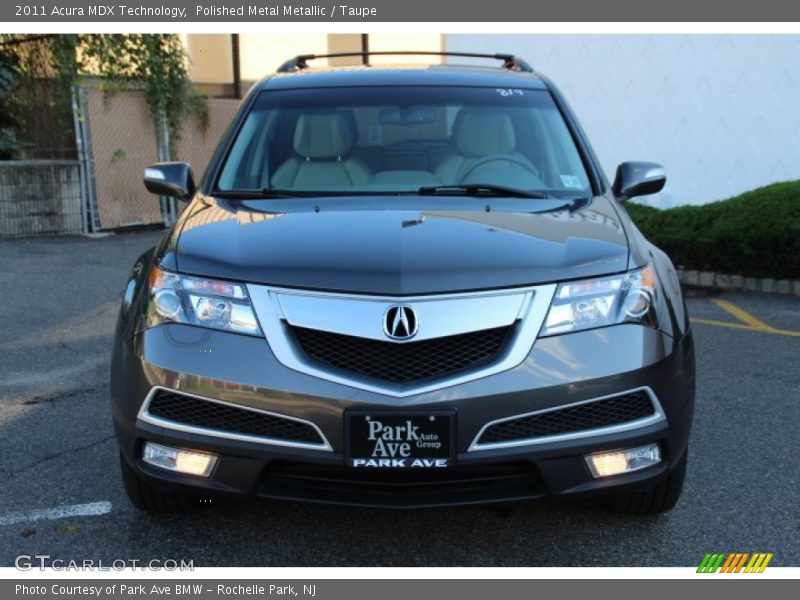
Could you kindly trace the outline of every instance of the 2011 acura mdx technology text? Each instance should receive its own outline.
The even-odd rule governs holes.
[[[187,163],[157,163],[144,172],[148,190],[190,203],[161,243],[137,259],[125,291],[114,344],[111,379],[114,417],[126,490],[135,506],[151,511],[181,510],[212,496],[284,499],[366,506],[421,507],[596,494],[616,511],[639,514],[669,510],[682,491],[694,401],[695,373],[691,331],[675,270],[668,257],[644,238],[623,209],[623,200],[659,191],[666,181],[662,167],[649,163],[622,163],[610,185],[571,109],[553,84],[514,55],[460,55],[502,60],[500,68],[457,65],[310,69],[311,56],[296,57],[252,89],[214,155],[198,189]]]

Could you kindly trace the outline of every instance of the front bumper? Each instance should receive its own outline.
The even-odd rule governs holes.
[[[691,334],[677,340],[656,330],[636,325],[622,325],[537,340],[526,360],[512,369],[471,382],[400,398],[358,389],[291,370],[276,360],[265,340],[175,324],[152,328],[128,341],[117,339],[112,370],[113,416],[123,458],[156,486],[185,489],[204,495],[274,498],[366,506],[411,507],[467,504],[601,493],[649,485],[667,473],[686,451],[694,400],[694,360]],[[457,414],[455,466],[445,471],[356,470],[344,467],[344,411],[352,409],[426,411],[448,409]],[[326,448],[299,447],[186,431],[139,419],[142,404],[155,385],[306,421],[318,428],[326,442]],[[605,429],[579,437],[557,437],[544,442],[478,449],[473,445],[480,431],[491,421],[612,395],[637,388],[651,389],[664,417],[633,428]],[[140,458],[145,440],[220,454],[220,461],[210,479],[175,474],[146,465]],[[663,462],[649,469],[602,479],[593,479],[583,459],[587,453],[651,443],[660,444]]]

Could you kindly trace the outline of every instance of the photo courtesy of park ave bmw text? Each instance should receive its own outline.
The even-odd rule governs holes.
[[[655,596],[714,580],[724,594],[753,593],[749,586],[786,586],[800,574],[800,462],[795,447],[800,395],[800,8],[769,0],[758,6],[678,1],[668,6],[622,0],[562,3],[367,1],[362,4],[162,0],[107,4],[49,1],[0,6],[0,422],[0,596],[12,598],[161,597],[426,598],[529,594],[533,577],[540,592],[587,594],[663,581]]]

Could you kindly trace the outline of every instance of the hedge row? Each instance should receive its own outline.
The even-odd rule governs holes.
[[[698,206],[684,206],[663,210],[631,203],[625,205],[629,214],[645,236],[669,255],[677,267],[748,276],[800,279],[800,181],[790,181],[762,187],[728,199]]]

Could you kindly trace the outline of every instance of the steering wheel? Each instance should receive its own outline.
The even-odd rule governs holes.
[[[478,160],[468,167],[464,173],[460,177],[459,183],[463,183],[476,169],[488,163],[495,162],[508,162],[517,165],[538,179],[541,179],[537,168],[520,158],[509,155],[489,155]]]

